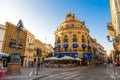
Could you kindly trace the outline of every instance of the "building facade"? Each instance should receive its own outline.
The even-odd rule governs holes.
[[[52,52],[53,49],[50,48],[50,44],[48,48],[48,45],[41,42],[40,40],[36,39],[35,38],[34,51],[34,63],[36,63],[36,64],[40,62],[43,62],[45,58],[48,54]],[[36,49],[38,49],[36,48],[41,49],[41,55],[39,56],[36,55],[37,53]]]
[[[5,28],[4,25],[0,24],[0,52],[2,49],[2,44],[4,41]]]
[[[110,8],[111,14],[112,22],[110,22],[107,24],[109,36],[111,36],[113,39],[114,37],[113,46],[116,52],[117,50],[120,51],[120,0],[110,0]]]
[[[104,64],[105,60],[107,57],[106,51],[105,51],[103,46],[102,45],[98,43],[98,49],[97,47],[98,51],[98,57],[100,61],[101,64]]]
[[[24,62],[24,66],[28,66],[31,62],[32,64],[34,60],[34,46],[35,40],[35,36],[27,30],[24,31],[27,33],[27,37],[26,42],[25,52],[24,57],[25,55]]]
[[[117,54],[117,56],[120,56],[119,53],[120,55],[120,0],[110,0],[110,8],[111,14],[112,22],[107,23],[108,32],[109,34],[108,39],[110,42],[113,42],[113,45],[115,54]],[[109,38],[111,37],[114,39],[110,40]],[[117,59],[120,61],[120,58]]]
[[[70,12],[70,14],[69,12],[66,16],[65,22],[64,20],[60,25],[59,28],[56,29],[55,34],[55,41],[54,56],[58,58],[60,58],[66,56],[70,56],[74,58],[82,58],[84,60],[85,58],[85,60],[93,58],[90,56],[92,56],[91,47],[91,38],[89,34],[89,30],[86,26],[84,20],[82,23],[80,20],[76,19],[75,15],[74,14]]]

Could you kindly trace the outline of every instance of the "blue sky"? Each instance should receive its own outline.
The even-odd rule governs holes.
[[[112,49],[112,43],[108,43],[107,39],[106,41],[106,37],[108,34],[106,24],[107,22],[111,21],[110,10],[109,0],[0,0],[0,24],[5,24],[6,21],[8,21],[14,24],[18,24],[17,23],[20,18],[23,22],[26,29],[28,29],[31,33],[35,35],[36,38],[41,40],[43,42],[50,43],[54,45],[54,33],[56,29],[60,24],[63,20],[64,21],[67,14],[67,13],[71,11],[72,12],[75,14],[76,18],[82,21],[84,20],[86,25],[89,29],[90,30],[90,34],[92,37],[97,39],[97,43],[98,41],[103,47],[104,45],[105,50],[110,51],[108,50]]]

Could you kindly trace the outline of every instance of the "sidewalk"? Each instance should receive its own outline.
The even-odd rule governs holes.
[[[35,68],[26,68],[22,67],[21,70],[21,74],[17,75],[8,75],[7,78],[9,80],[34,80],[41,77],[43,76],[39,74],[37,75],[35,75]],[[40,74],[40,71],[39,72]]]

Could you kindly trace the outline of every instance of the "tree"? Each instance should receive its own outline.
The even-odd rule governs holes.
[[[49,55],[45,56],[48,58],[49,57],[53,57],[53,53],[51,52],[47,54]]]

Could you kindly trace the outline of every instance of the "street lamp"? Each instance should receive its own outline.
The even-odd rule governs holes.
[[[20,74],[21,72],[21,55],[18,51],[20,47],[19,44],[20,32],[24,26],[23,27],[23,23],[20,19],[19,22],[18,22],[16,30],[17,30],[16,42],[15,45],[15,52],[11,54],[10,58],[11,57],[10,59],[10,63],[8,63],[8,70],[9,74]]]
[[[111,40],[109,35],[106,36],[106,37],[109,42],[114,42],[115,40],[115,38],[111,38],[113,39]]]
[[[23,28],[24,28],[22,20],[19,20],[18,24],[17,25],[17,29],[16,27],[17,31],[16,42],[15,48],[15,52],[11,55],[11,62],[16,63],[21,63],[21,55],[18,51],[20,47],[19,44],[20,33],[22,29]]]
[[[42,51],[39,47],[38,49],[37,47],[36,52],[37,59],[41,56]],[[38,75],[38,66],[39,68],[38,64],[38,60],[37,60],[36,69],[36,70],[35,74]]]

